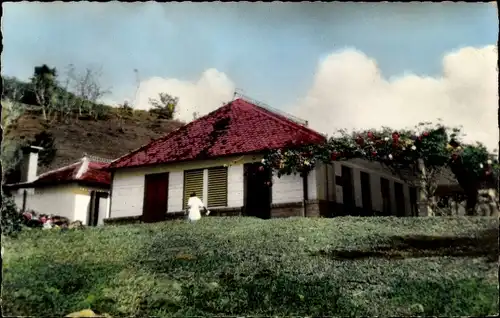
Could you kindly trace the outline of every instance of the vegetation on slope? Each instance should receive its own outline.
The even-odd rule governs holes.
[[[15,316],[37,315],[42,316],[58,316],[87,308],[117,316],[202,316],[225,315],[267,316],[274,315],[293,316],[404,316],[408,315],[459,316],[483,316],[496,314],[498,310],[498,218],[395,218],[275,219],[266,221],[252,218],[224,218],[208,217],[195,224],[176,221],[160,223],[87,229],[83,231],[23,231],[17,239],[4,238],[3,288],[2,298],[4,314]]]
[[[2,122],[4,130],[2,148],[3,172],[7,182],[17,182],[19,178],[19,166],[21,158],[20,148],[25,145],[35,145],[47,148],[40,156],[39,173],[54,169],[79,160],[85,153],[104,158],[115,159],[183,125],[184,124],[172,118],[179,99],[162,92],[158,99],[151,99],[152,111],[136,110],[126,103],[112,107],[97,102],[108,92],[99,85],[99,71],[88,69],[82,73],[77,73],[72,66],[62,78],[55,69],[43,65],[35,68],[30,82],[23,82],[15,78],[2,77],[3,84],[2,99]]]

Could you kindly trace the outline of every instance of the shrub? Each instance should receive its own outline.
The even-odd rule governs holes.
[[[18,211],[15,203],[13,199],[9,197],[2,193],[1,219],[1,229],[3,235],[12,236],[16,235],[22,229],[22,225],[23,221],[22,216]]]

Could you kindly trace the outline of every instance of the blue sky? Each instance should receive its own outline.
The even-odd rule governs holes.
[[[46,63],[61,70],[70,63],[79,68],[90,66],[103,66],[102,83],[113,90],[110,99],[117,101],[133,97],[136,84],[133,70],[138,68],[141,81],[155,77],[188,82],[197,81],[206,69],[215,69],[248,94],[279,108],[289,108],[313,89],[320,64],[333,53],[348,49],[355,49],[374,60],[383,78],[390,79],[410,74],[440,78],[443,68],[443,59],[446,54],[467,47],[479,48],[496,44],[498,36],[498,20],[495,6],[490,3],[273,3],[266,4],[238,3],[129,3],[60,3],[21,2],[3,4],[2,28],[4,49],[2,53],[2,74],[27,79],[32,75],[34,65]]]
[[[318,59],[334,50],[353,46],[376,60],[383,74],[388,77],[406,72],[430,75],[439,74],[442,56],[447,52],[465,46],[482,46],[496,43],[498,28],[496,9],[492,5],[473,3],[414,3],[410,4],[392,3],[313,3],[284,4],[146,3],[70,3],[3,3],[3,22],[4,50],[2,56],[2,73],[26,79],[32,74],[34,64],[48,63],[62,69],[71,63],[78,67],[93,65],[103,65],[103,80],[111,87],[116,97],[121,97],[134,90],[135,82],[134,68],[138,68],[141,79],[156,76],[189,80],[195,78],[206,69],[213,67],[231,77],[237,86],[274,104],[289,103],[294,94],[304,94],[305,83],[311,82]]]

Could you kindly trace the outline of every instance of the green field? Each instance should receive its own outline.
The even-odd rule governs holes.
[[[59,316],[87,308],[117,316],[211,316],[215,315],[244,316],[407,316],[423,315],[446,316],[482,316],[496,314],[498,310],[498,218],[359,218],[351,217],[328,219],[299,218],[263,220],[251,218],[226,218],[208,217],[195,224],[174,221],[155,224],[108,227],[64,232],[33,230],[24,232],[16,239],[2,239],[4,249],[2,304],[5,316]]]

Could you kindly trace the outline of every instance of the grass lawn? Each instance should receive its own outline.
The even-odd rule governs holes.
[[[2,302],[4,316],[59,316],[87,308],[117,316],[211,316],[215,315],[244,316],[407,316],[423,315],[446,316],[482,316],[496,314],[498,310],[498,218],[361,218],[351,217],[328,219],[299,218],[263,220],[251,218],[224,218],[208,217],[195,224],[174,221],[155,224],[108,227],[65,232],[32,230],[23,232],[17,239],[2,239],[4,250]]]

